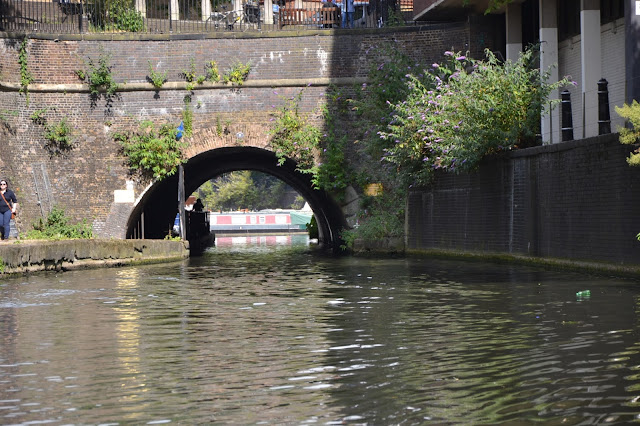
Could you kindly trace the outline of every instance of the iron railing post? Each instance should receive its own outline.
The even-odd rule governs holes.
[[[574,139],[573,132],[572,115],[570,95],[569,91],[565,89],[565,90],[561,92],[561,110],[562,122],[561,126],[562,132],[562,141],[568,141]]]
[[[611,133],[611,125],[609,104],[608,89],[608,81],[604,78],[598,81],[598,123],[599,135],[607,134]]]

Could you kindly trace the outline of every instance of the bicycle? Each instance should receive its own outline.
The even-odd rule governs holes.
[[[235,25],[238,23],[246,22],[247,18],[243,10],[232,10],[230,11],[224,11],[220,12],[216,11],[212,12],[206,22],[212,21],[216,30],[222,24],[229,30],[233,30]]]

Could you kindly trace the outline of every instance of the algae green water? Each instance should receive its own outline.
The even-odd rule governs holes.
[[[177,263],[16,277],[0,281],[0,424],[471,424],[627,424],[640,419],[640,350],[638,318],[640,282],[490,263],[421,259],[374,259],[324,256],[314,252],[305,241],[257,239],[249,244],[221,243],[200,257]]]

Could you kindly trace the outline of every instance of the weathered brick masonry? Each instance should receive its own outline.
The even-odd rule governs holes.
[[[634,265],[640,264],[640,245],[634,236],[640,232],[638,190],[640,170],[628,166],[625,161],[630,147],[619,144],[615,134],[590,139],[516,151],[507,158],[489,160],[483,163],[477,172],[469,174],[440,174],[431,188],[411,191],[409,199],[408,218],[408,248],[413,249],[440,249],[517,254],[576,260],[601,261]]]
[[[251,63],[253,67],[247,84],[241,88],[203,86],[196,88],[192,103],[194,114],[194,137],[202,146],[190,147],[190,154],[194,155],[217,144],[201,136],[210,135],[219,123],[228,123],[236,132],[250,125],[257,140],[244,140],[247,145],[265,146],[272,105],[281,105],[284,98],[298,94],[305,79],[324,79],[322,83],[305,88],[301,108],[309,112],[324,101],[328,84],[334,81],[366,77],[371,65],[380,59],[382,44],[389,43],[423,63],[440,60],[444,50],[467,50],[473,38],[467,25],[338,32],[311,31],[296,33],[235,34],[228,37],[148,35],[137,36],[109,35],[102,38],[92,35],[75,36],[33,35],[28,40],[28,68],[34,78],[27,106],[26,97],[15,90],[21,79],[18,58],[21,35],[1,34],[0,61],[0,175],[7,178],[16,190],[22,206],[20,220],[25,227],[55,204],[62,205],[71,217],[91,220],[98,235],[122,237],[122,230],[105,225],[111,211],[126,216],[128,209],[114,209],[113,189],[125,189],[129,176],[112,133],[135,128],[140,120],[148,119],[158,123],[180,123],[186,93],[182,74],[194,60],[198,74],[204,74],[204,64],[214,59],[222,73],[235,62]],[[101,54],[109,56],[113,76],[118,83],[127,83],[129,88],[119,92],[109,103],[102,97],[92,104],[88,91],[75,86],[80,82],[74,71],[87,68],[86,61],[91,58],[96,64]],[[74,128],[76,147],[65,157],[50,157],[44,147],[43,128],[30,120],[32,113],[49,107],[46,117],[51,124],[65,117]],[[140,88],[149,80],[149,61],[156,72],[166,72],[169,82],[157,93],[151,86]],[[136,196],[144,189],[134,186]],[[127,222],[125,216],[115,222]]]

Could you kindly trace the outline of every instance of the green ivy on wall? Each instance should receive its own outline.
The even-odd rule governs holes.
[[[20,87],[21,85],[20,93],[24,93],[27,107],[29,104],[29,96],[28,87],[33,81],[33,77],[28,68],[28,55],[27,48],[28,40],[26,36],[20,44],[18,55],[18,60],[20,71]]]
[[[176,140],[177,129],[169,124],[163,124],[157,131],[152,121],[143,121],[137,131],[133,131],[113,134],[114,140],[119,142],[131,170],[140,174],[143,179],[155,179],[160,180],[175,173],[178,166],[186,161],[183,156],[183,151],[189,144]]]

